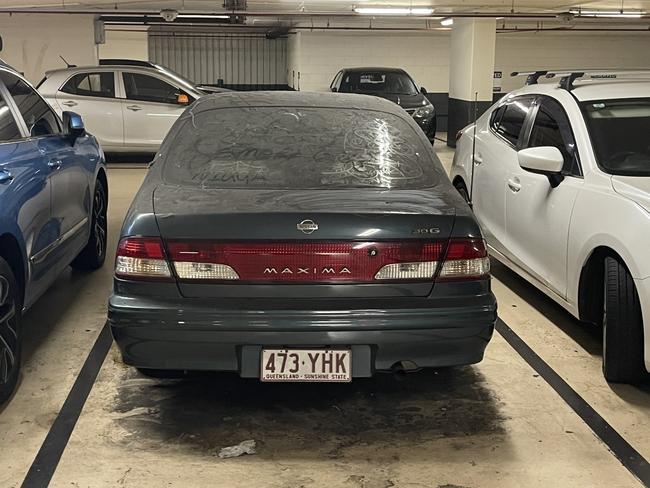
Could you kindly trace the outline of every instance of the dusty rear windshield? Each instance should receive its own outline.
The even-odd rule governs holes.
[[[430,148],[425,147],[421,135],[402,118],[388,113],[354,109],[312,108],[245,107],[207,110],[199,113],[187,112],[166,145],[166,155],[163,170],[163,179],[169,183],[208,188],[283,189],[318,189],[383,188],[420,189],[434,186],[439,179],[438,164]]]

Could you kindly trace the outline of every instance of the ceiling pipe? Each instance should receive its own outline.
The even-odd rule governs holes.
[[[265,11],[257,12],[253,10],[213,11],[189,11],[183,10],[178,13],[186,15],[224,15],[270,17],[327,17],[334,18],[338,17],[347,18],[367,19],[375,17],[385,19],[438,19],[442,16],[452,18],[496,18],[494,17],[525,19],[555,19],[560,14],[550,13],[535,13],[491,12],[435,13],[428,15],[379,15],[375,16],[361,14],[351,11],[317,11],[313,12],[305,11]],[[27,8],[0,8],[0,13],[31,14],[82,14],[128,16],[152,16],[160,18],[160,10],[129,10],[107,9],[83,9]]]

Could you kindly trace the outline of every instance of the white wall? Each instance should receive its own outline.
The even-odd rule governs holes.
[[[338,31],[324,32],[311,32],[305,31],[300,33],[299,47],[300,89],[304,91],[327,91],[332,80],[339,70],[346,67],[370,66],[375,67],[402,67],[414,78],[417,83],[431,92],[447,92],[449,84],[449,34],[440,33],[406,33],[386,32],[350,33]]]
[[[36,83],[41,80],[46,70],[66,67],[59,55],[63,56],[70,64],[91,65],[97,63],[97,51],[94,42],[93,15],[4,14],[0,14],[0,34],[3,39],[4,47],[0,57],[26,76],[31,82]]]
[[[100,59],[115,58],[121,58],[143,60],[148,60],[148,35],[146,30],[111,30],[106,28],[106,42],[98,46]]]
[[[432,92],[449,92],[450,35],[444,32],[428,33],[395,33],[383,32],[353,33],[337,31],[303,32],[289,36],[289,52],[288,81],[291,86],[291,70],[301,71],[300,90],[327,91],[334,76],[342,67],[367,66],[383,66],[402,67],[412,75],[418,83]],[[650,68],[650,39],[647,34],[624,33],[572,34],[544,32],[540,33],[501,33],[496,36],[495,70],[503,71],[502,92],[507,92],[523,85],[524,78],[510,78],[511,71],[550,68]]]
[[[503,71],[502,91],[506,93],[523,85],[525,78],[510,78],[511,71],[525,71],[548,68],[552,69],[569,68],[577,69],[592,68],[643,68],[650,69],[650,38],[648,34],[620,33],[602,33],[597,35],[580,33],[568,34],[549,33],[497,34],[495,69]]]

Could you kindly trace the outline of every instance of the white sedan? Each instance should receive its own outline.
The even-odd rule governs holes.
[[[607,381],[635,383],[646,377],[650,367],[650,143],[650,81],[637,78],[589,80],[584,82],[567,78],[559,85],[554,83],[532,84],[509,94],[493,106],[473,124],[459,132],[451,176],[454,185],[471,203],[485,234],[492,255],[549,296],[579,319],[603,326],[604,347],[603,370]]]
[[[62,111],[70,110],[82,115],[88,131],[98,138],[105,152],[156,152],[169,129],[189,104],[205,94],[229,90],[220,88],[196,85],[165,67],[144,61],[118,60],[107,60],[94,67],[75,67],[47,72],[44,78],[38,86],[38,90],[50,103],[61,116]]]

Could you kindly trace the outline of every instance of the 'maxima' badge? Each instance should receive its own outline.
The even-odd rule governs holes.
[[[320,228],[318,226],[313,220],[307,219],[306,219],[296,225],[296,228],[305,234],[311,234]]]

